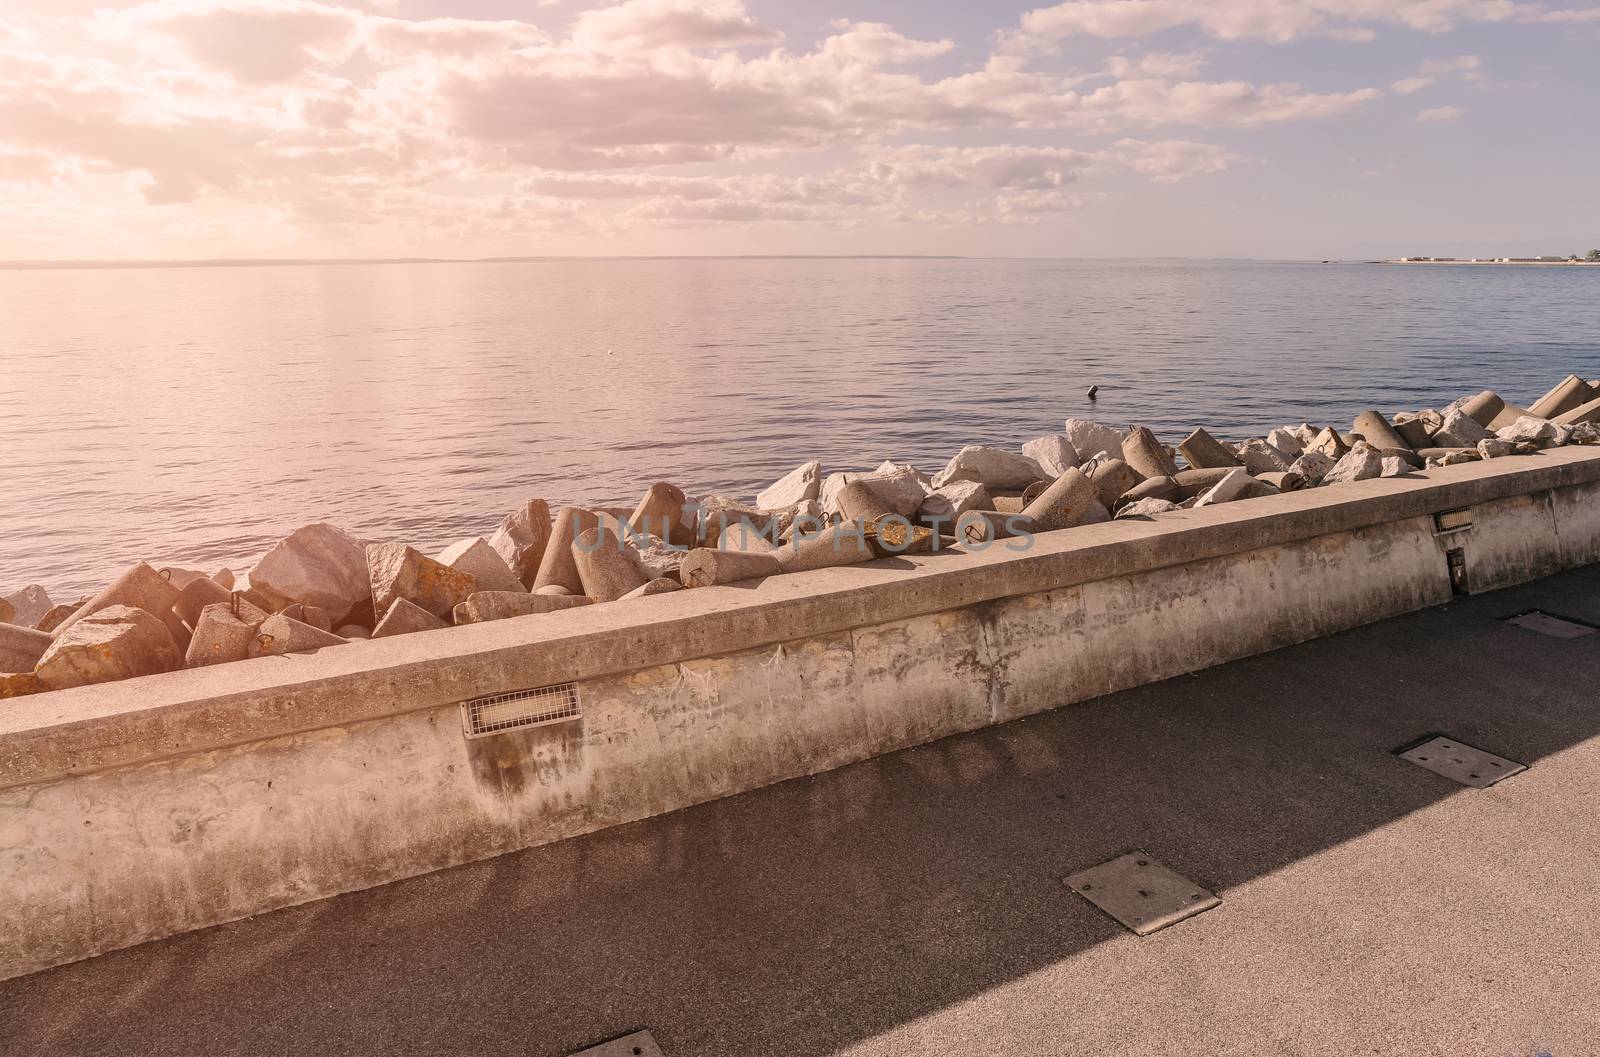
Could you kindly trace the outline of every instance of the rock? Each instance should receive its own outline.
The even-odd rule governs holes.
[[[456,626],[522,616],[561,611],[593,604],[593,600],[585,596],[568,595],[564,596],[534,594],[520,591],[488,591],[474,593],[453,609],[453,618]]]
[[[12,603],[8,599],[0,598],[0,624],[10,624],[17,623],[15,620],[15,609]]]
[[[209,578],[224,588],[230,590],[234,588],[236,581],[235,575],[228,567],[223,567]]]
[[[1229,468],[1241,465],[1239,459],[1204,429],[1195,429],[1178,447],[1190,468],[1196,469]]]
[[[1288,475],[1298,479],[1298,487],[1314,487],[1320,484],[1328,472],[1334,467],[1336,460],[1318,450],[1312,449],[1302,453],[1291,466]]]
[[[694,504],[699,524],[695,537],[709,544],[717,542],[728,527],[744,524],[752,526],[758,534],[772,536],[782,531],[782,518],[777,512],[768,512],[724,496],[713,495],[702,498]]]
[[[1600,424],[1592,422],[1576,423],[1572,428],[1572,434],[1568,443],[1582,445],[1593,445],[1600,444]]]
[[[1512,424],[1519,418],[1529,414],[1527,409],[1515,405],[1507,404],[1486,427],[1492,431],[1496,431],[1501,428]]]
[[[1079,467],[1086,460],[1101,452],[1120,453],[1123,437],[1122,432],[1089,419],[1070,418],[1065,420],[1064,431],[1070,444],[1079,457]]]
[[[1575,407],[1556,416],[1554,422],[1559,425],[1600,424],[1600,397]]]
[[[1441,426],[1432,436],[1433,447],[1473,447],[1481,440],[1492,434],[1463,410],[1458,408],[1448,410]]]
[[[631,531],[631,538],[641,534],[668,543],[685,546],[693,542],[692,533],[683,523],[683,517],[688,501],[681,489],[667,482],[657,482],[650,487],[645,495],[627,518],[627,526]]]
[[[1094,507],[1104,507],[1099,489],[1094,481],[1075,468],[1066,471],[1022,510],[1022,515],[1032,521],[1037,531],[1051,531],[1069,528],[1085,523]]]
[[[165,622],[145,610],[115,603],[95,611],[60,629],[49,649],[40,658],[33,670],[41,684],[52,691],[171,671],[181,666],[182,656]]]
[[[4,700],[44,692],[48,689],[33,672],[5,674],[0,672],[0,700]]]
[[[677,579],[683,557],[687,554],[688,548],[664,541],[652,535],[647,535],[628,542],[629,556],[647,579],[664,578]]]
[[[1079,454],[1068,438],[1062,434],[1051,434],[1035,438],[1024,443],[1022,447],[1022,454],[1037,463],[1047,479],[1059,477],[1065,470],[1078,467],[1082,461]]]
[[[532,593],[542,596],[571,597],[587,597],[585,596],[575,595],[565,587],[560,585],[552,584],[538,589]]]
[[[9,604],[11,611],[10,616],[0,616],[0,622],[8,622],[30,629],[36,627],[41,618],[54,607],[47,592],[41,585],[31,584],[5,597],[2,602]]]
[[[442,629],[450,626],[445,621],[403,598],[397,598],[390,605],[372,632],[373,639],[416,632]]]
[[[386,612],[397,598],[403,598],[440,618],[448,617],[456,604],[478,589],[477,581],[472,575],[452,569],[429,558],[413,548],[399,543],[368,544],[367,554],[374,611]]]
[[[1353,422],[1352,434],[1356,439],[1364,440],[1371,446],[1378,449],[1408,451],[1412,450],[1405,440],[1393,427],[1383,415],[1375,410],[1368,409],[1360,413]]]
[[[32,671],[39,660],[46,652],[54,640],[50,634],[11,623],[0,623],[0,672],[15,673]]]
[[[679,581],[668,578],[658,578],[649,581],[625,595],[620,600],[626,600],[645,597],[682,590],[683,586]]]
[[[1383,471],[1383,455],[1375,448],[1366,442],[1360,441],[1325,474],[1321,482],[1324,486],[1339,484],[1379,477]]]
[[[977,481],[989,488],[1025,488],[1038,481],[1046,479],[1046,472],[1031,458],[992,447],[977,445],[969,445],[962,448],[932,481],[932,487],[936,490],[951,482],[961,480]]]
[[[918,520],[940,531],[946,531],[952,528],[961,515],[970,510],[990,508],[993,501],[988,490],[980,481],[953,481],[935,490],[926,497],[916,515]]]
[[[525,587],[531,587],[536,579],[553,528],[548,504],[542,499],[529,499],[517,510],[505,517],[488,541],[497,554]]]
[[[334,633],[339,637],[348,640],[369,640],[373,634],[372,630],[358,624],[341,625]]]
[[[1232,470],[1219,482],[1199,497],[1195,504],[1195,509],[1234,501],[1245,497],[1245,493],[1249,490],[1253,479],[1246,469],[1240,467]]]
[[[249,650],[268,614],[261,614],[259,620],[236,614],[228,603],[216,602],[203,606],[195,618],[195,630],[185,655],[184,665],[187,669],[247,659],[250,655]],[[251,607],[252,614],[260,612]]]
[[[112,583],[79,607],[55,629],[54,634],[58,637],[76,622],[104,609],[116,606],[141,609],[168,624],[170,631],[175,623],[181,629],[181,623],[170,611],[180,592],[146,563],[139,563],[124,572]]]
[[[1389,456],[1382,456],[1380,477],[1397,477],[1411,472],[1414,468],[1410,463],[1397,457]]]
[[[1430,468],[1479,461],[1481,457],[1477,452],[1466,449],[1432,449],[1443,454],[1429,455],[1426,460],[1426,466]]]
[[[532,586],[534,590],[550,584],[558,584],[578,595],[584,592],[572,551],[572,542],[584,532],[599,527],[602,515],[597,511],[575,506],[569,506],[561,510],[555,521]]]
[[[1529,415],[1537,418],[1552,419],[1595,398],[1594,394],[1587,383],[1576,375],[1570,374],[1527,409]]]
[[[59,626],[89,599],[83,599],[77,602],[58,604],[54,606],[36,622],[35,629],[47,633],[55,631]]]
[[[1237,454],[1245,469],[1252,474],[1288,471],[1293,460],[1263,439],[1253,438],[1241,444]]]
[[[597,602],[613,601],[648,581],[631,555],[626,543],[610,524],[583,532],[572,544],[573,554],[585,595]]]
[[[1101,505],[1109,510],[1114,508],[1118,499],[1141,481],[1143,477],[1123,460],[1115,458],[1099,461],[1088,477],[1095,484]]]
[[[829,476],[823,485],[821,501],[822,513],[831,516],[841,514],[836,500],[846,484],[861,482],[891,511],[905,517],[910,517],[915,513],[929,492],[929,484],[926,477],[909,465],[886,462],[870,473],[837,473]]]
[[[1512,454],[1515,446],[1511,442],[1494,437],[1487,437],[1477,443],[1477,451],[1483,459],[1490,459],[1508,456]]]
[[[300,528],[276,544],[251,570],[249,576],[250,587],[266,596],[274,610],[298,601],[314,605],[342,618],[372,597],[364,544],[330,523],[317,523]]]
[[[794,537],[772,554],[785,574],[853,564],[873,560],[876,556],[861,526],[851,522],[825,528],[821,533]]]
[[[814,460],[801,465],[760,492],[756,498],[756,507],[766,510],[777,510],[792,507],[805,501],[816,500],[821,496],[821,463]]]
[[[729,551],[710,548],[696,548],[686,556],[681,568],[682,583],[689,588],[707,587],[780,574],[783,570],[776,557],[770,554]]]
[[[331,633],[280,613],[269,617],[260,626],[256,636],[249,645],[250,657],[273,656],[314,651],[323,647],[344,644],[345,640]]]
[[[474,577],[480,590],[491,591],[526,591],[525,585],[500,554],[488,541],[479,536],[458,541],[437,554],[434,559],[438,563]]]
[[[1281,453],[1289,464],[1304,451],[1305,443],[1296,430],[1288,427],[1280,427],[1270,431],[1265,439],[1266,443]]]
[[[1495,437],[1515,445],[1522,443],[1534,444],[1538,449],[1553,446],[1560,434],[1556,424],[1548,420],[1531,416],[1523,416],[1511,425],[1495,431]]]
[[[1175,462],[1150,430],[1142,426],[1132,428],[1123,440],[1120,449],[1123,460],[1143,478],[1158,477],[1170,477],[1178,472]]]
[[[1177,504],[1166,500],[1154,497],[1146,497],[1124,505],[1115,515],[1115,519],[1150,518],[1158,514],[1176,511],[1181,509]]]

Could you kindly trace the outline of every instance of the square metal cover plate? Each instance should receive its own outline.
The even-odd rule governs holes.
[[[1141,851],[1135,851],[1069,876],[1066,880],[1068,886],[1135,933],[1144,936],[1221,904],[1220,898],[1171,870]]]
[[[1562,618],[1539,610],[1532,610],[1504,619],[1507,623],[1548,636],[1566,639],[1577,638],[1595,634],[1597,629],[1590,625],[1566,618]]]
[[[643,1030],[571,1054],[569,1057],[664,1057],[663,1052],[656,1043],[648,1030]]]
[[[1399,754],[1401,758],[1469,787],[1486,788],[1505,778],[1527,769],[1525,765],[1488,753],[1446,736],[1437,736]]]

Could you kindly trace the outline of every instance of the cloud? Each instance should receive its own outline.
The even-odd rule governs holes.
[[[626,0],[622,4],[590,10],[579,16],[572,35],[573,43],[581,49],[597,51],[616,50],[649,50],[665,48],[718,49],[777,41],[779,34],[758,25],[746,11],[741,0]]]
[[[1192,26],[1219,40],[1256,40],[1280,43],[1311,35],[1330,35],[1347,40],[1371,40],[1371,26],[1349,23],[1373,23],[1432,33],[1446,32],[1462,22],[1537,22],[1586,21],[1600,17],[1600,11],[1552,9],[1527,0],[1225,0],[1068,0],[1053,6],[1035,9],[1023,14],[1020,25],[1023,37],[1046,43],[1080,35],[1107,38],[1136,38],[1183,26]]]
[[[1120,79],[1137,79],[1151,77],[1187,77],[1196,74],[1206,64],[1205,52],[1192,51],[1181,53],[1149,52],[1136,57],[1113,56],[1107,63],[1106,70],[1110,76]]]
[[[1454,106],[1442,106],[1421,110],[1417,116],[1417,122],[1448,122],[1457,120],[1463,116],[1463,110]]]
[[[1391,89],[1399,95],[1410,95],[1436,84],[1435,78],[1419,76],[1401,79],[1392,83]]]

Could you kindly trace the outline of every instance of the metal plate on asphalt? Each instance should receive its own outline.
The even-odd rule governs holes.
[[[1136,934],[1144,936],[1221,904],[1220,898],[1171,870],[1141,851],[1136,851],[1069,876],[1065,881],[1069,887]]]
[[[1489,753],[1445,736],[1437,736],[1399,754],[1402,758],[1466,786],[1478,788],[1486,788],[1505,778],[1527,769],[1525,765]]]
[[[1598,629],[1593,626],[1567,618],[1563,618],[1538,610],[1533,610],[1503,619],[1507,623],[1551,637],[1570,639],[1583,637],[1595,634]]]
[[[656,1043],[648,1030],[643,1030],[573,1053],[568,1057],[664,1057],[664,1053]]]

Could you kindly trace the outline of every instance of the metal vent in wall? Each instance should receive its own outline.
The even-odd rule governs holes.
[[[468,738],[478,738],[506,732],[581,718],[581,709],[577,683],[568,682],[544,687],[503,693],[465,701],[461,704],[464,734]]]

